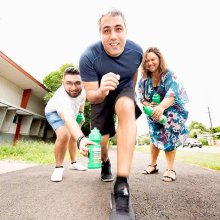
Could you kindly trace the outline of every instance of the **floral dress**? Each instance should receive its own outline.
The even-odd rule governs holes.
[[[139,86],[138,90],[139,96],[141,102],[145,100],[152,103],[152,98],[155,93],[159,94],[161,102],[165,98],[174,96],[175,100],[171,106],[164,110],[164,114],[167,118],[167,122],[165,124],[161,124],[151,118],[151,117],[147,116],[148,121],[149,125],[149,131],[151,138],[151,143],[159,149],[166,151],[171,151],[183,144],[183,143],[187,138],[189,134],[189,130],[185,123],[188,117],[188,112],[184,106],[188,102],[188,98],[186,92],[184,88],[181,84],[177,77],[171,70],[167,70],[164,74],[161,75],[160,84],[157,90],[157,92],[153,86],[151,77],[144,81],[141,77],[138,86]]]

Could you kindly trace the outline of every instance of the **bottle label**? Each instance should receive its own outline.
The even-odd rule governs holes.
[[[93,154],[92,163],[99,163],[97,164],[101,163],[101,148],[93,148]]]
[[[159,121],[159,123],[164,124],[166,123],[167,119],[165,116],[162,116]]]

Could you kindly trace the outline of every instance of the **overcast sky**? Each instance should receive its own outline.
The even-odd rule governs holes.
[[[70,0],[54,1],[44,0],[0,0],[0,50],[31,75],[41,82],[44,77],[51,72],[57,70],[63,64],[72,62],[74,65],[78,65],[80,55],[88,45],[100,39],[97,26],[97,22],[100,15],[111,7],[116,7],[123,11],[127,20],[128,34],[128,38],[139,44],[145,50],[150,46],[157,46],[163,54],[168,65],[176,74],[187,91],[190,102],[186,106],[190,113],[187,125],[193,120],[204,124],[205,126],[210,127],[210,121],[206,105],[210,106],[212,123],[214,127],[220,126],[220,118],[219,114],[220,110],[219,91],[220,84],[219,69],[220,34],[219,27],[220,16],[218,0],[184,0],[186,1],[168,0],[149,1],[147,0],[130,1],[110,0],[112,1],[98,0],[89,1],[82,0],[78,1]],[[138,121],[138,133],[140,134],[148,132],[147,122],[143,114]]]

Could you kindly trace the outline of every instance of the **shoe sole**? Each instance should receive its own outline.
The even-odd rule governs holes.
[[[61,182],[63,180],[50,180],[53,182]]]
[[[100,179],[104,182],[111,182],[115,179],[114,178],[110,179],[102,179],[102,178]]]
[[[110,200],[110,207],[112,211],[112,200]]]
[[[81,171],[86,171],[88,169],[84,169],[82,170],[83,169],[70,168],[68,169]]]

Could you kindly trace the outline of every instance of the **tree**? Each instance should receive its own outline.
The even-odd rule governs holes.
[[[216,127],[213,127],[214,134],[215,133],[216,133],[220,132],[220,126]]]
[[[214,133],[216,133],[220,132],[220,126],[216,127],[213,128]],[[220,139],[220,135],[216,135],[215,138],[216,139]]]
[[[48,102],[55,92],[62,84],[63,73],[66,68],[71,67],[78,68],[78,66],[76,66],[71,63],[68,63],[63,65],[56,71],[54,71],[50,73],[43,79],[43,83],[46,88],[51,91],[49,93],[45,95],[44,99],[47,104]],[[84,111],[85,122],[83,126],[82,125],[82,130],[85,135],[88,136],[90,132],[90,116],[91,108],[90,103],[86,99]]]
[[[51,97],[52,97],[55,92],[62,84],[63,73],[66,68],[71,67],[77,68],[79,67],[75,66],[71,63],[68,63],[61,66],[58,71],[54,71],[49,74],[43,79],[43,83],[46,88],[50,90],[50,92],[46,95],[45,95],[44,99],[46,103],[48,102]]]
[[[209,130],[201,123],[194,121],[193,120],[189,126],[189,129],[190,131],[195,129],[199,129],[203,132],[208,132]]]
[[[109,145],[117,145],[117,139],[115,134],[113,137],[109,138]]]
[[[82,127],[82,132],[83,130],[84,135],[88,136],[90,133],[90,125],[91,109],[91,105],[89,101],[87,99],[85,103],[84,112],[85,122]]]
[[[150,134],[145,134],[138,136],[138,144],[141,145],[150,145]]]

